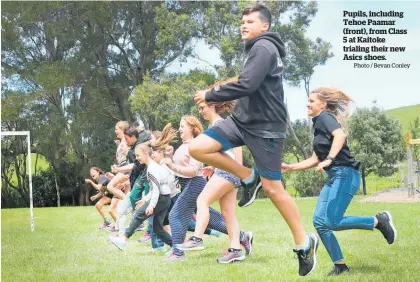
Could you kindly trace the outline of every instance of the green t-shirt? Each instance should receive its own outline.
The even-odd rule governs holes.
[[[136,204],[136,202],[142,199],[142,196],[144,190],[146,196],[149,192],[149,184],[147,181],[143,182],[139,179],[141,179],[141,175],[139,175],[136,180],[133,189],[131,190],[130,197],[130,201],[133,209],[135,208]]]

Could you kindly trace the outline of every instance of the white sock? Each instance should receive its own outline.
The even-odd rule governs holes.
[[[295,249],[298,250],[302,250],[307,251],[310,247],[310,239],[308,235],[306,233],[306,240],[305,244],[300,245],[296,245]]]
[[[246,178],[241,181],[244,182],[246,184],[248,184],[254,181],[255,176],[255,172],[253,168],[251,171],[251,174]]]

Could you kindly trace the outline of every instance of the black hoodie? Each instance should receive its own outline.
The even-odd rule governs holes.
[[[136,147],[141,144],[150,140],[151,136],[150,132],[143,130],[144,131],[140,132],[135,144],[131,147],[127,154],[127,159],[130,163],[134,163],[134,165],[131,171],[129,180],[130,180],[131,187],[133,188],[136,180],[139,175],[142,174],[142,176],[141,181],[145,181],[146,175],[146,165],[141,163],[136,160],[135,151]]]
[[[206,101],[212,102],[228,101],[238,99],[232,113],[232,117],[237,124],[252,134],[265,138],[284,138],[286,135],[286,109],[284,103],[284,94],[282,80],[282,75],[284,68],[281,58],[285,57],[285,47],[278,33],[270,32],[266,32],[245,43],[245,60],[238,81],[221,86],[217,86],[205,94]]]

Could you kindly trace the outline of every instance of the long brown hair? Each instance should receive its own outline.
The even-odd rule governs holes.
[[[186,115],[181,118],[182,121],[183,119],[192,130],[193,136],[196,137],[202,133],[205,132],[201,123],[198,119],[197,117],[190,115]]]
[[[327,108],[326,110],[330,112],[338,118],[343,118],[347,116],[349,112],[349,105],[352,100],[348,95],[341,91],[337,89],[333,88],[317,88],[310,93],[313,94],[317,94],[318,98],[322,101],[327,103]]]
[[[177,134],[177,130],[173,128],[171,123],[168,123],[163,129],[161,133],[161,137],[160,135],[155,141],[151,142],[150,146],[151,146],[153,150],[163,150],[171,143],[176,141]]]
[[[207,102],[205,103],[209,106],[214,106],[217,114],[222,114],[227,112],[231,112],[235,106],[236,100],[231,100],[233,101],[217,102]],[[204,90],[209,91],[212,89],[217,86],[221,86],[226,84],[229,83],[237,82],[238,78],[237,77],[233,77],[225,80],[219,81],[216,82],[206,89]]]

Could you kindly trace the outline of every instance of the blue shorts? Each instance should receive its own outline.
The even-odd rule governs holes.
[[[229,149],[246,145],[250,151],[256,164],[257,171],[261,177],[270,180],[281,180],[282,176],[281,169],[283,150],[285,138],[263,138],[252,134],[238,125],[236,123],[230,116],[229,117],[213,126],[212,128],[205,131],[204,134],[219,142],[222,146],[222,151],[230,150]]]

